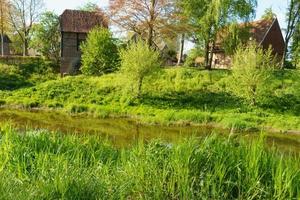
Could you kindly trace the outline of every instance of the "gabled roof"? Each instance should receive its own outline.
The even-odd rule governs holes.
[[[11,41],[9,37],[5,34],[4,33],[4,37],[3,40],[4,38],[4,43],[11,43]],[[1,39],[0,42],[1,44]]]
[[[242,26],[245,26],[249,28],[250,36],[260,44],[261,43],[262,43],[266,35],[274,23],[276,19],[277,18],[273,19],[264,19],[256,21],[255,21],[248,23],[242,24]]]
[[[85,11],[77,10],[65,10],[60,17],[60,22],[61,32],[68,32],[83,33],[87,33],[93,28],[97,26],[108,27],[108,23],[106,18],[104,14],[100,11],[94,12]]]
[[[244,38],[244,42],[250,40],[254,41],[259,45],[260,45],[264,42],[265,38],[273,26],[276,25],[280,28],[279,25],[277,18],[269,19],[263,19],[256,21],[238,24],[238,26],[242,29],[247,32],[246,36],[249,38]],[[227,38],[228,32],[228,27],[223,28],[218,34],[216,43],[215,47],[215,51],[223,51],[222,46],[221,48],[223,40]],[[280,31],[280,33],[282,37],[281,39],[283,39],[282,33]]]

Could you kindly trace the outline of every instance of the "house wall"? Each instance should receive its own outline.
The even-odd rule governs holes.
[[[61,55],[62,59],[61,60],[61,74],[70,74],[75,73],[78,71],[81,64],[81,57],[82,53],[80,49],[80,44],[84,41],[86,40],[87,34],[85,33],[76,33],[62,32],[61,45]]]
[[[262,47],[267,50],[270,47],[268,46],[272,46],[274,56],[275,54],[279,60],[281,60],[283,56],[284,52],[284,48],[285,44],[280,27],[278,21],[276,20],[265,37],[262,43],[261,44]]]
[[[9,43],[4,42],[4,47],[3,45],[4,49],[4,55],[10,55],[10,50]],[[0,55],[2,55],[2,51],[1,42],[0,43]]]
[[[212,64],[212,68],[215,69],[230,69],[231,62],[231,58],[230,56],[226,56],[224,52],[216,52],[218,53],[213,53]]]

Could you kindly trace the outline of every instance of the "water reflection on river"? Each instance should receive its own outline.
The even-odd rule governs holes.
[[[22,130],[29,129],[45,129],[62,132],[67,134],[72,133],[81,134],[79,133],[99,134],[108,139],[117,146],[125,146],[133,144],[141,140],[148,141],[152,139],[160,139],[167,142],[174,143],[178,142],[183,139],[191,137],[204,137],[208,135],[216,133],[227,137],[230,131],[223,129],[215,128],[208,126],[202,126],[194,127],[190,126],[182,127],[175,126],[169,127],[165,126],[141,125],[132,120],[124,119],[98,119],[90,117],[71,116],[69,115],[56,112],[37,112],[39,111],[31,112],[27,111],[3,110],[0,110],[0,122],[4,122],[9,121]],[[287,151],[300,152],[300,135],[290,135],[267,133],[267,144],[270,146],[274,145],[281,150],[286,152]],[[259,133],[247,132],[237,134],[242,137],[251,139],[257,137]]]

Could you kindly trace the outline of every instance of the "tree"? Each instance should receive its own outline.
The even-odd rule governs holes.
[[[20,38],[23,44],[23,56],[27,56],[28,55],[28,51],[30,38],[31,29],[32,29],[34,23],[37,22],[42,12],[44,7],[44,3],[43,0],[10,0],[10,10],[9,14],[10,20],[15,31],[16,31]]]
[[[160,56],[158,52],[149,47],[146,43],[142,41],[138,41],[137,43],[131,43],[128,49],[121,50],[121,72],[123,73],[131,87],[133,91],[134,96],[138,98],[141,97],[142,92],[142,88],[143,82],[145,77],[152,75],[160,69],[160,59],[159,61]]]
[[[277,67],[276,60],[272,54],[271,48],[266,51],[259,47],[254,43],[244,47],[239,47],[236,52],[233,58],[233,65],[232,69],[233,71],[232,92],[239,96],[244,98],[253,106],[257,104],[257,97],[263,93],[264,86],[266,86],[268,80],[271,74],[273,69]]]
[[[84,11],[95,12],[97,12],[102,11],[100,7],[95,3],[91,2],[87,2],[87,3],[77,9]]]
[[[272,19],[277,17],[275,13],[273,11],[272,7],[265,9],[264,13],[261,18],[264,19]]]
[[[241,20],[243,21],[247,21],[255,15],[255,8],[257,4],[257,0],[182,0],[180,4],[183,10],[185,15],[189,18],[189,23],[194,27],[195,33],[195,42],[199,44],[204,43],[205,49],[205,64],[207,69],[211,69],[212,61],[212,54],[209,53],[214,49],[218,32],[223,28],[229,24],[233,22]]]
[[[81,72],[86,75],[101,75],[115,71],[119,66],[119,57],[117,45],[116,46],[116,41],[112,36],[108,29],[98,27],[94,29],[89,33],[86,41],[81,45],[82,55],[82,63]]]
[[[290,0],[289,3],[287,13],[287,25],[285,39],[285,45],[284,54],[282,62],[282,67],[283,69],[288,56],[288,48],[291,40],[296,30],[297,26],[300,22],[300,0]]]
[[[4,56],[4,34],[7,30],[8,32],[9,26],[8,19],[9,5],[7,1],[8,0],[0,0],[0,32],[1,41],[0,39],[1,47],[1,56]]]
[[[33,25],[32,33],[32,37],[31,46],[37,50],[39,52],[45,57],[48,59],[54,59],[57,63],[59,62],[60,54],[60,42],[59,21],[59,16],[52,12],[46,12],[41,15],[41,17],[40,22],[34,26]]]
[[[132,31],[145,38],[149,47],[153,45],[154,38],[158,36],[162,36],[163,34],[170,33],[170,30],[173,30],[175,23],[177,20],[175,13],[176,8],[176,4],[175,0],[147,0],[149,1],[141,0],[110,0],[110,12],[111,20],[121,28],[127,31]]]
[[[300,67],[300,23],[298,23],[297,27],[294,34],[293,35],[291,47],[291,59],[294,65],[294,66],[299,67]]]

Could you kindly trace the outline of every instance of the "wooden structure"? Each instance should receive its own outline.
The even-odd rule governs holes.
[[[60,70],[61,74],[72,74],[77,73],[79,69],[81,64],[81,55],[82,53],[80,49],[80,44],[86,40],[88,32],[92,29],[98,26],[101,27],[108,28],[108,24],[106,19],[104,15],[101,11],[93,12],[84,11],[76,10],[65,10],[60,17],[61,41],[61,66]]]
[[[257,21],[252,22],[245,24],[240,24],[241,27],[247,27],[249,31],[249,36],[248,41],[253,41],[266,50],[271,46],[274,56],[276,56],[279,61],[281,61],[284,53],[284,49],[285,43],[279,23],[276,17],[273,19],[264,19]],[[217,42],[212,52],[213,54],[212,64],[212,68],[226,69],[230,68],[231,62],[231,56],[226,55],[224,49],[222,49],[221,41]]]
[[[10,45],[11,41],[7,35],[5,33],[3,36],[4,45],[3,43],[3,55],[6,56],[10,55]],[[0,57],[2,54],[2,41],[0,38]]]

